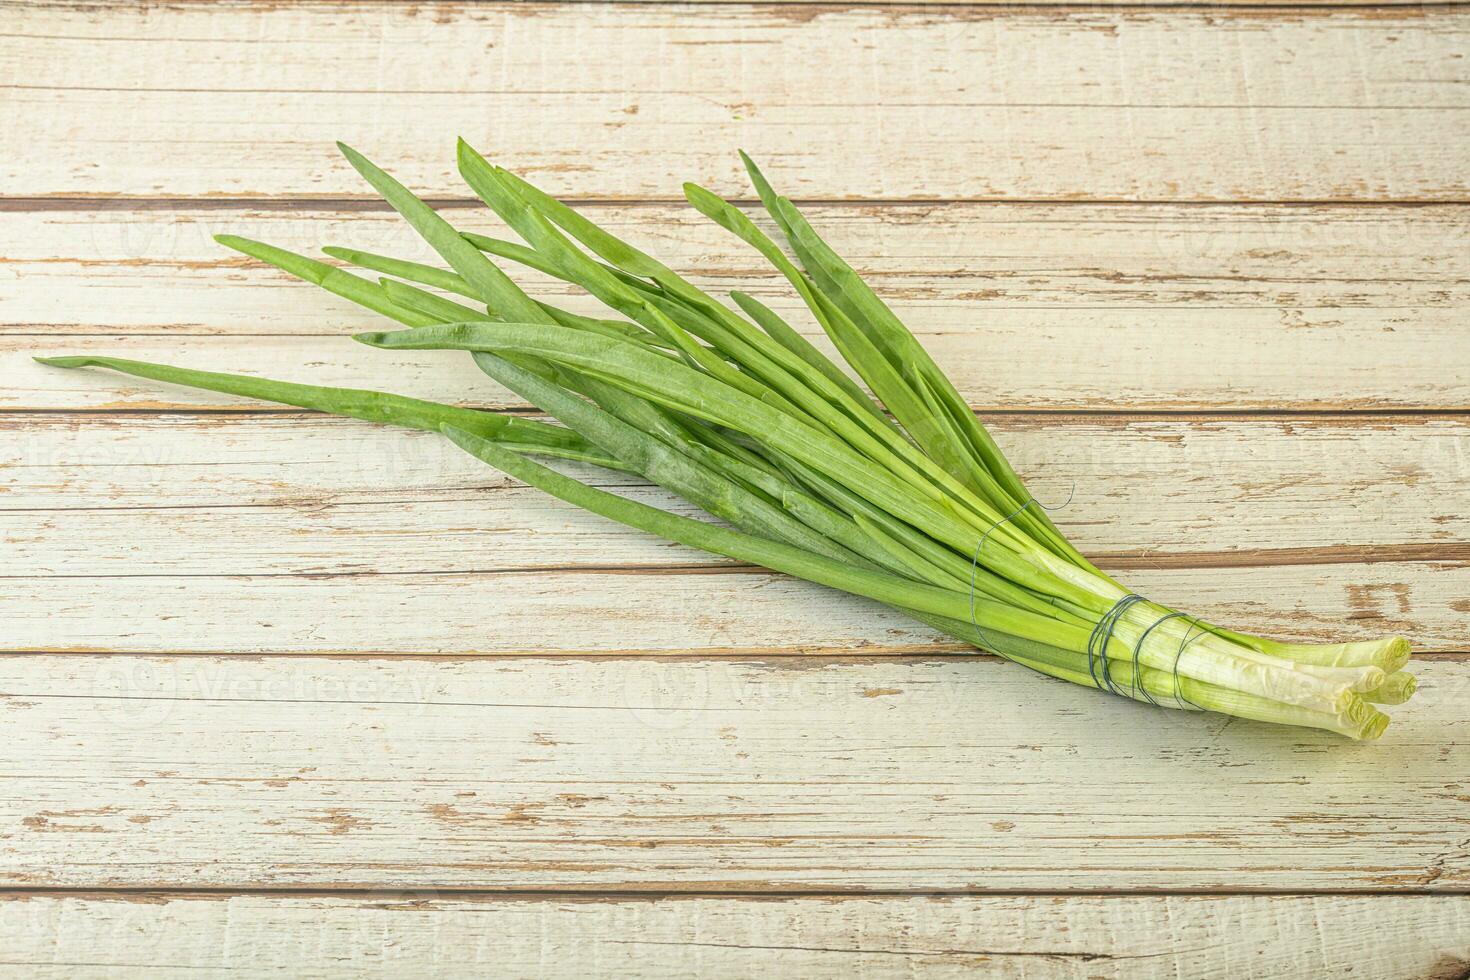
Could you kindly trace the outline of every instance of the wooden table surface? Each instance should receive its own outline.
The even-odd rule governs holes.
[[[1470,12],[1458,4],[954,5],[239,0],[229,4],[10,1],[0,13],[0,872],[0,973],[25,976],[291,974],[871,976],[1455,978],[1470,975]],[[530,492],[425,433],[401,432],[105,374],[41,368],[29,356],[90,351],[525,410],[457,356],[368,350],[346,338],[376,319],[211,242],[226,231],[309,251],[334,242],[411,255],[425,251],[333,151],[336,138],[358,145],[465,226],[494,229],[452,173],[459,134],[711,288],[743,288],[786,311],[794,301],[757,259],[680,202],[687,178],[749,201],[734,149],[750,151],[924,339],[1044,501],[1077,494],[1056,519],[1084,550],[1160,601],[1281,636],[1327,641],[1402,631],[1417,645],[1420,693],[1377,744],[1126,704],[976,655],[876,605],[647,538]],[[601,476],[638,499],[664,499],[635,480]],[[565,288],[534,278],[542,294],[591,310]]]

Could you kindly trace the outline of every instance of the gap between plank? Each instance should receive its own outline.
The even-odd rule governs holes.
[[[1454,407],[1398,408],[1369,407],[1202,409],[1194,406],[1171,409],[1153,408],[1134,410],[1111,408],[1029,408],[970,406],[977,416],[1017,419],[1038,418],[1081,418],[1133,422],[1153,419],[1207,422],[1245,419],[1300,420],[1304,421],[1337,420],[1353,423],[1371,424],[1375,420],[1470,420],[1470,406]],[[102,422],[119,417],[255,417],[277,419],[339,417],[326,412],[308,412],[294,407],[191,406],[187,407],[121,407],[114,409],[81,409],[12,407],[0,408],[0,429],[8,417],[54,417],[73,420]],[[459,406],[489,413],[522,417],[544,418],[546,414],[532,407],[481,406],[465,404]]]
[[[0,660],[25,657],[146,658],[150,659],[203,658],[256,661],[298,659],[345,661],[401,661],[459,663],[487,661],[528,661],[566,663],[648,662],[678,664],[727,663],[789,671],[845,666],[907,665],[916,666],[948,664],[958,658],[973,658],[978,664],[1001,665],[1008,661],[957,641],[929,646],[893,647],[893,653],[853,653],[849,647],[828,652],[809,646],[784,651],[770,648],[698,650],[680,653],[666,650],[528,651],[501,651],[477,653],[414,653],[350,650],[328,651],[212,651],[206,650],[122,651],[99,648],[79,648],[0,651]],[[1431,660],[1437,663],[1470,662],[1470,650],[1413,651],[1413,661]]]
[[[1466,6],[1464,0],[1330,0],[1320,3],[1286,0],[1280,4],[1255,0],[1160,0],[1156,2],[1082,2],[1067,0],[1051,3],[1008,3],[991,0],[928,2],[921,0],[845,0],[836,3],[823,0],[517,0],[522,6],[570,6],[594,4],[611,7],[657,8],[680,7],[743,7],[757,9],[796,9],[818,13],[841,12],[852,9],[878,9],[958,15],[973,11],[1033,15],[1051,13],[1144,13],[1160,10],[1203,10],[1228,13],[1303,15],[1363,12],[1378,8],[1393,12],[1403,8],[1456,9]],[[51,6],[91,9],[119,6],[102,0],[40,0],[36,2],[10,0],[10,7]],[[352,0],[352,6],[385,8],[416,5],[422,0]],[[171,5],[185,7],[222,6],[219,0],[177,0]],[[466,6],[488,5],[505,0],[460,0]],[[333,6],[333,0],[317,0],[316,6]]]
[[[1370,887],[1341,889],[1207,888],[1029,890],[1005,889],[860,889],[779,887],[755,890],[745,883],[725,889],[704,884],[689,888],[610,888],[606,886],[487,889],[461,886],[411,885],[376,888],[356,886],[331,887],[209,886],[0,886],[0,901],[44,897],[90,898],[145,902],[181,899],[222,899],[234,897],[297,898],[356,898],[385,904],[406,905],[444,901],[514,901],[541,902],[646,901],[724,899],[775,901],[802,898],[839,900],[941,898],[1014,898],[1311,897],[1357,896],[1448,897],[1470,895],[1470,888],[1458,887],[1440,889]]]
[[[512,0],[524,6],[566,6],[595,4],[599,6],[662,7],[733,6],[763,8],[795,7],[825,11],[873,7],[942,12],[981,9],[1031,13],[1072,10],[1090,12],[1118,10],[1128,12],[1173,9],[1245,10],[1251,12],[1310,12],[1340,9],[1352,11],[1368,7],[1465,7],[1465,0],[1283,0],[1279,3],[1260,0],[1122,0],[1118,2],[1083,2],[1079,0],[1058,0],[1054,2],[1005,2],[1001,0],[844,0],[652,0]],[[139,3],[127,0],[8,0],[3,4],[12,7],[65,7],[91,9],[114,7],[165,6],[159,1]],[[375,7],[422,6],[421,0],[309,0],[297,5]],[[173,0],[167,6],[196,7],[240,5],[232,0]],[[458,0],[458,6],[483,6],[504,4],[507,0]]]
[[[1235,568],[1274,568],[1310,565],[1362,565],[1384,563],[1470,563],[1470,542],[1394,544],[1242,549],[1238,551],[1095,553],[1088,557],[1107,569],[1127,571],[1148,570],[1201,570]],[[325,580],[456,575],[480,577],[514,575],[576,574],[648,576],[683,575],[785,575],[752,563],[736,561],[655,564],[554,564],[396,570],[392,571],[366,570],[298,572],[294,571],[193,573],[157,572],[95,574],[84,573],[0,575],[0,581],[170,579],[280,579]],[[67,513],[111,508],[65,508],[0,510],[0,513]],[[378,501],[329,505],[334,507],[377,506]],[[161,505],[156,508],[125,508],[130,511],[176,509]],[[275,509],[286,505],[262,504],[260,509]],[[190,506],[177,509],[204,510],[209,506]]]
[[[1470,199],[1412,199],[1290,198],[1174,199],[1170,198],[1038,197],[981,196],[977,197],[856,197],[846,198],[796,197],[791,200],[800,207],[849,207],[926,208],[964,204],[992,204],[1012,206],[1221,207],[1321,207],[1422,208],[1470,206]],[[162,210],[232,210],[390,212],[393,208],[380,198],[361,196],[204,196],[57,195],[0,197],[0,213],[67,211]],[[688,204],[683,197],[640,196],[635,198],[560,195],[569,204],[588,207],[664,207]],[[425,203],[438,210],[481,209],[484,203],[471,197],[426,197]],[[738,206],[760,208],[758,198],[730,197],[725,199]]]
[[[1306,110],[1343,109],[1384,111],[1425,109],[1422,105],[1410,103],[1332,104],[1328,103],[1230,103],[1070,102],[1057,101],[1016,103],[975,101],[971,102],[935,102],[925,103],[930,108],[1003,109],[1031,108],[1096,110],[1101,109],[1242,110]],[[141,87],[129,87],[128,92],[143,95],[276,95],[295,94],[297,90],[289,88],[239,87],[231,88]],[[14,91],[84,93],[117,91],[113,86],[53,85],[8,84],[0,87]],[[451,96],[463,94],[459,89],[400,89],[378,88],[372,94],[379,96]],[[478,95],[518,96],[545,94],[504,89],[480,89]],[[360,89],[313,88],[313,94],[342,96],[359,95]],[[1448,112],[1463,107],[1440,107]],[[820,108],[842,108],[828,103]],[[456,201],[469,199],[452,198]]]

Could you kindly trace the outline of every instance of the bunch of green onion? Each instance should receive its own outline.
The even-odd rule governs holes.
[[[481,370],[562,425],[371,391],[313,386],[93,356],[41,359],[61,367],[102,366],[132,375],[441,433],[461,448],[518,479],[605,517],[704,551],[755,564],[886,603],[953,637],[1056,678],[1152,704],[1325,729],[1360,740],[1381,736],[1389,718],[1375,706],[1404,702],[1416,687],[1403,638],[1326,645],[1285,643],[1215,626],[1136,596],[1081,556],[1034,501],[992,438],[912,333],[747,158],[745,164],[763,205],[791,251],[789,255],[745,213],[706,189],[686,184],[686,198],[696,209],[761,253],[788,281],[862,385],[776,313],[751,296],[733,291],[733,309],[522,179],[490,163],[461,140],[457,165],[468,185],[525,243],[460,232],[392,177],[344,145],[346,158],[440,255],[449,269],[348,249],[327,248],[328,255],[383,277],[367,278],[286,250],[227,235],[219,241],[399,322],[405,328],[356,336],[375,348],[468,350]],[[637,474],[695,504],[717,520],[688,519],[594,488],[529,457],[555,457]],[[617,315],[596,319],[535,300],[508,278],[496,259],[535,269],[584,289]]]

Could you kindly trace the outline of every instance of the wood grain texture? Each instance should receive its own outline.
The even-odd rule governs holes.
[[[9,937],[3,965],[39,978],[148,977],[167,972],[282,971],[301,978],[357,975],[552,976],[572,961],[586,978],[750,976],[769,971],[812,978],[985,976],[1020,980],[1154,980],[1361,975],[1381,980],[1442,980],[1470,967],[1470,898],[1459,896],[1350,897],[1090,897],[796,898],[785,901],[709,898],[671,898],[589,902],[572,897],[503,899],[442,897],[432,889],[390,890],[362,898],[331,896],[29,896],[0,899],[0,928]]]
[[[1230,205],[844,203],[807,205],[803,212],[843,256],[921,331],[954,332],[970,321],[1004,312],[1168,309],[1214,316],[1228,310],[1385,311],[1455,310],[1470,301],[1470,206]],[[443,265],[443,261],[386,205],[370,210],[323,202],[277,207],[91,208],[87,202],[58,202],[47,210],[13,212],[0,225],[0,332],[120,332],[169,334],[330,335],[381,321],[376,315],[331,297],[213,241],[217,234],[244,235],[310,255],[329,245],[348,246]],[[658,258],[718,296],[739,288],[787,311],[800,308],[790,287],[757,253],[683,203],[580,204],[577,211]],[[503,265],[540,297],[590,313],[601,308],[577,289],[515,264]],[[460,202],[439,207],[460,228],[518,240],[487,207]],[[757,204],[742,208],[774,237],[780,234]]]
[[[0,881],[19,887],[422,887],[681,890],[884,889],[902,890],[1373,889],[1465,890],[1470,884],[1470,735],[1462,706],[1470,690],[1470,662],[1437,660],[1420,665],[1421,689],[1379,743],[1135,704],[1046,678],[994,659],[756,663],[64,657],[0,657],[2,775],[11,789],[0,804]]]
[[[537,651],[560,654],[667,654],[780,656],[794,654],[974,652],[882,606],[760,569],[713,564],[705,557],[682,551],[685,563],[652,566],[468,567],[437,572],[257,575],[232,572],[232,551],[250,549],[249,543],[219,541],[220,571],[208,576],[149,573],[122,576],[18,577],[6,580],[0,600],[7,622],[0,651],[145,653],[178,651],[259,654],[385,654],[520,655]],[[1408,635],[1422,654],[1470,650],[1464,625],[1470,573],[1463,561],[1316,564],[1280,567],[1127,568],[1118,572],[1136,591],[1215,622],[1285,639],[1332,642],[1394,634]]]
[[[0,417],[13,456],[0,457],[0,570],[4,649],[262,652],[348,651],[413,652],[853,650],[894,653],[961,648],[873,604],[667,543],[583,513],[506,479],[434,436],[324,418],[112,417]],[[1465,541],[1467,427],[1464,420],[1005,418],[996,435],[1043,498],[1062,501],[1076,480],[1076,499],[1055,518],[1080,547],[1142,591],[1221,622],[1305,639],[1334,640],[1402,631],[1423,651],[1470,650],[1463,619],[1470,577]],[[581,467],[579,474],[656,505],[697,512],[634,479]],[[466,587],[483,592],[493,609],[461,601]]]
[[[958,206],[814,207],[813,219],[913,328],[973,404],[982,408],[1103,409],[1470,408],[1470,360],[1444,355],[1460,344],[1470,281],[1470,207]],[[170,408],[241,405],[246,401],[99,374],[69,374],[30,363],[31,354],[93,351],[334,384],[389,387],[442,400],[504,406],[521,404],[453,353],[366,351],[344,335],[382,325],[383,319],[221,247],[211,234],[241,233],[309,253],[333,243],[428,260],[426,249],[394,214],[329,210],[187,210],[51,211],[11,214],[0,227],[0,366],[6,377],[0,407],[29,409]],[[821,332],[757,256],[685,206],[589,207],[591,216],[720,295],[739,287],[768,301],[809,334]],[[584,312],[597,312],[588,298],[516,267],[515,272],[538,295]],[[469,228],[497,230],[481,209],[453,208],[448,215]]]
[[[1077,482],[1077,500],[1053,513],[1058,522],[1102,554],[1131,555],[1149,537],[1162,554],[1295,547],[1451,546],[1470,535],[1463,488],[1470,477],[1470,421],[1461,416],[1180,416],[1174,417],[1003,415],[986,420],[996,439],[1040,497],[1057,505]],[[0,415],[0,512],[209,507],[289,508],[307,512],[331,507],[377,505],[529,499],[507,478],[434,435],[315,414],[30,414]],[[580,468],[601,486],[636,485],[633,477]],[[1211,520],[1228,526],[1230,539],[1205,547]]]
[[[0,574],[210,573],[219,571],[218,539],[242,542],[231,567],[242,574],[380,571],[399,573],[492,564],[553,567],[594,562],[644,565],[676,560],[649,536],[605,521],[507,478],[432,434],[372,428],[368,423],[286,417],[0,418],[0,432],[22,432],[23,461],[0,454],[0,515],[10,550],[0,556]],[[1043,499],[1060,505],[1077,484],[1072,503],[1055,511],[1056,522],[1086,551],[1130,566],[1231,565],[1467,558],[1470,419],[1441,417],[1403,424],[1397,419],[1065,418],[1006,416],[992,430]],[[695,509],[627,474],[581,466],[566,468],[597,485],[691,514]]]
[[[1104,9],[756,6],[603,6],[541,3],[279,4],[263,0],[224,7],[8,4],[14,37],[0,57],[9,131],[27,134],[0,163],[0,180],[9,195],[261,196],[362,194],[363,187],[332,154],[331,139],[346,139],[389,164],[411,185],[431,195],[464,194],[452,171],[452,138],[460,133],[492,150],[499,161],[574,195],[621,198],[673,197],[681,180],[696,179],[726,191],[744,186],[732,151],[740,145],[762,159],[794,195],[832,197],[1202,200],[1458,200],[1466,198],[1467,15],[1457,8],[1409,7],[1355,12]]]
[[[64,976],[282,971],[300,975],[690,975],[1122,977],[1356,976],[1455,979],[1470,971],[1469,594],[1470,367],[1460,354],[1470,289],[1470,12],[1452,5],[1352,10],[1005,6],[347,2],[0,3],[0,540],[0,887],[0,973]],[[451,170],[458,133],[718,292],[740,287],[794,313],[784,289],[729,238],[674,201],[684,178],[748,198],[733,149],[749,149],[907,320],[956,379],[1044,500],[1078,499],[1056,516],[1081,546],[1143,592],[1223,622],[1305,640],[1404,632],[1422,653],[1420,692],[1377,745],[1123,703],[978,656],[874,604],[655,541],[545,500],[429,437],[106,376],[38,368],[30,354],[92,351],[335,384],[363,384],[512,411],[525,408],[452,355],[372,353],[342,337],[376,319],[216,247],[208,236],[231,231],[309,251],[334,243],[423,255],[330,147],[345,137],[474,228],[492,228]],[[586,300],[530,274],[540,294],[584,311]],[[636,479],[602,480],[637,499],[667,502]],[[1148,890],[1325,894],[1127,895]]]
[[[989,316],[979,331],[920,337],[977,411],[1085,411],[1126,412],[1470,410],[1470,369],[1465,358],[1454,356],[1464,329],[1460,312],[1428,311],[1421,314],[1345,313],[1307,314],[1274,311],[1216,312],[1205,325],[1202,313],[1064,312]],[[448,351],[384,351],[364,347],[346,337],[186,337],[115,335],[0,336],[1,411],[192,410],[202,408],[262,408],[259,402],[100,372],[70,372],[34,364],[34,356],[103,354],[207,370],[223,370],[298,382],[384,390],[444,402],[487,408],[525,408],[524,402],[481,374],[467,355]],[[303,293],[304,319],[331,324],[340,301]]]

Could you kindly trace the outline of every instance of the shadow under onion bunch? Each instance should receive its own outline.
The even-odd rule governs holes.
[[[461,140],[458,167],[468,185],[526,244],[459,232],[388,174],[345,145],[346,158],[442,257],[448,269],[342,248],[325,249],[334,258],[383,277],[367,278],[273,246],[227,235],[218,241],[384,315],[407,328],[355,337],[377,348],[467,350],[485,373],[558,421],[559,425],[370,391],[311,386],[96,356],[41,359],[59,367],[101,366],[127,374],[402,426],[438,431],[478,458],[557,497],[618,522],[706,551],[763,566],[889,604],[942,632],[1054,677],[1152,704],[1325,729],[1356,739],[1378,738],[1389,720],[1375,705],[1401,703],[1415,690],[1404,638],[1324,645],[1285,643],[1213,626],[1135,595],[1089,563],[1058,531],[940,368],[887,306],[746,159],[749,176],[794,260],[741,210],[699,186],[684,186],[693,207],[761,253],[789,282],[866,390],[780,316],[749,295],[733,292],[734,309],[518,177],[490,163]],[[685,518],[602,491],[532,460],[537,456],[577,460],[640,475],[699,506],[721,523]],[[618,315],[593,319],[533,299],[510,279],[495,260],[520,264],[583,288]]]

